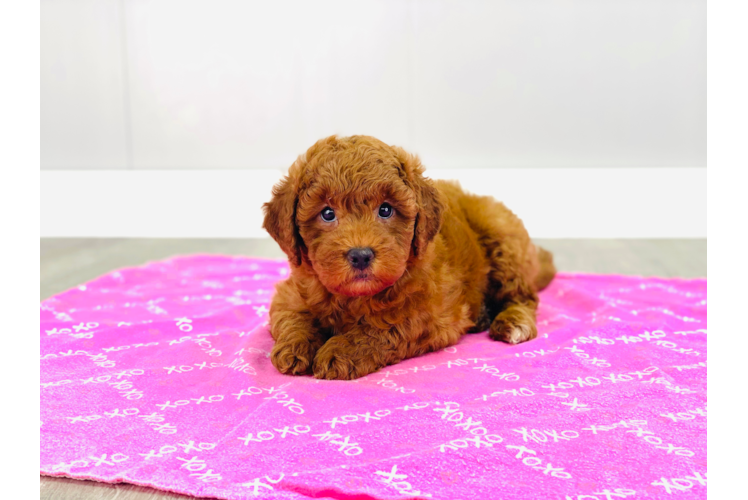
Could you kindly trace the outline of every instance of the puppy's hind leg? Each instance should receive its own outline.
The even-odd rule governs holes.
[[[515,344],[537,338],[536,313],[539,301],[538,291],[546,287],[554,277],[556,271],[550,253],[529,243],[522,242],[529,250],[513,262],[500,258],[495,259],[493,277],[488,298],[495,306],[490,308],[497,312],[489,330],[489,336],[493,339]],[[504,257],[510,256],[512,252],[504,252],[499,244],[497,255]]]
[[[527,300],[526,301],[510,302],[506,306],[495,318],[492,323],[489,330],[489,337],[495,340],[503,341],[512,344],[517,344],[537,337],[536,316],[537,301]]]
[[[497,313],[494,318],[489,329],[490,338],[514,344],[537,338],[536,315],[539,299],[536,289],[529,276],[521,271],[512,273],[505,272],[508,268],[512,267],[498,261],[497,270],[491,284],[487,298],[492,304],[491,309]]]
[[[537,292],[550,283],[555,273],[551,253],[534,246],[521,220],[501,203],[489,197],[472,195],[464,193],[460,205],[464,215],[486,253],[486,258],[490,266],[487,289],[484,295],[487,317],[491,320],[489,334],[491,338],[514,344],[532,339],[537,336],[536,311],[539,300]]]

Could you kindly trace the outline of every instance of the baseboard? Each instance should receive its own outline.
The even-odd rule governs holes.
[[[41,171],[41,237],[116,237],[255,238],[268,236],[263,229],[261,205],[270,198],[271,187],[283,176],[279,170],[171,170]],[[459,180],[463,187],[473,193],[495,196],[522,218],[531,235],[536,238],[706,238],[706,168],[565,168],[541,169],[517,168],[513,169],[433,169],[426,172],[431,178]]]

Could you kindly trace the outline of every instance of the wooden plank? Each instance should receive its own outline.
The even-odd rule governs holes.
[[[172,500],[184,500],[196,497],[183,495],[125,483],[112,484],[93,481],[56,477],[40,476],[40,500],[115,500]]]

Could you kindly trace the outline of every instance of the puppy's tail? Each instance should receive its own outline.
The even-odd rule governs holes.
[[[553,255],[548,251],[536,245],[538,258],[540,265],[540,269],[535,279],[535,284],[538,292],[548,286],[554,277],[557,271],[553,261]]]

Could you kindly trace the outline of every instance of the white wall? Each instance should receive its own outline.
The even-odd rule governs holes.
[[[122,15],[115,0],[47,0],[41,4],[41,168],[126,168],[129,164],[126,136],[130,133],[128,115],[125,103],[128,85],[124,69],[127,64],[123,56]]]
[[[402,0],[380,1],[279,0],[251,2],[243,0],[42,0],[41,35],[42,169],[168,169],[285,168],[316,139],[333,133],[374,135],[420,154],[428,168],[534,167],[706,167],[706,9],[704,0],[577,0],[555,1],[499,0]]]

